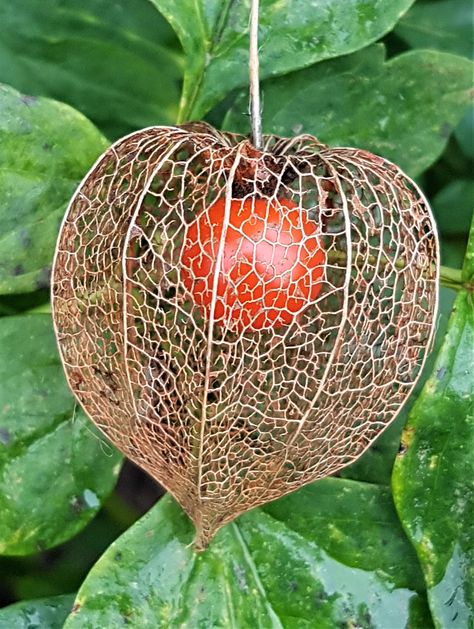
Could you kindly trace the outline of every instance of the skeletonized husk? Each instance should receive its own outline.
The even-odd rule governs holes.
[[[365,151],[348,148],[329,149],[309,135],[288,139],[266,136],[263,153],[256,151],[244,137],[217,132],[201,122],[177,127],[152,127],[122,138],[102,155],[75,193],[61,228],[53,272],[53,313],[60,351],[70,386],[87,414],[117,447],[170,491],[192,518],[197,529],[196,548],[203,549],[218,529],[246,510],[286,494],[311,481],[333,473],[357,458],[395,417],[416,382],[432,338],[437,305],[438,244],[430,208],[415,184],[394,165]],[[242,331],[216,324],[194,303],[183,282],[180,258],[187,227],[207,206],[222,198],[291,199],[314,223],[327,256],[319,296],[287,327]]]

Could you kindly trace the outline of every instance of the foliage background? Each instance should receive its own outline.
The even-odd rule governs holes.
[[[465,257],[474,196],[473,78],[472,3],[468,0],[339,0],[307,2],[300,0],[262,0],[261,44],[265,131],[283,134],[310,132],[329,144],[360,146],[396,161],[418,181],[432,203],[441,233],[442,263],[456,270],[450,288],[442,287],[436,346],[420,384],[400,416],[361,459],[340,473],[242,517],[222,531],[209,551],[196,559],[189,549],[192,527],[168,496],[133,526],[162,494],[158,487],[104,443],[74,403],[64,382],[53,338],[48,305],[49,272],[59,221],[76,185],[108,142],[141,127],[203,117],[222,129],[248,131],[246,83],[247,2],[152,0],[22,0],[16,4],[0,0],[0,173],[0,606],[0,628],[157,626],[218,627],[447,627],[466,628],[474,625],[473,522],[474,514],[473,315],[474,238]]]

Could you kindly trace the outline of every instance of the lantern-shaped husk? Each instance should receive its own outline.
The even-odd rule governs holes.
[[[415,184],[394,165],[368,152],[347,148],[329,149],[310,135],[287,139],[265,136],[263,152],[256,151],[244,137],[219,133],[202,123],[178,127],[152,127],[123,138],[101,156],[73,197],[60,233],[53,274],[53,311],[58,341],[69,384],[88,415],[117,447],[170,491],[194,521],[198,533],[195,547],[204,548],[217,529],[243,512],[337,471],[359,456],[396,415],[418,377],[432,338],[437,296],[437,240],[429,207]],[[325,252],[318,295],[285,325],[264,327],[260,330],[216,323],[196,301],[183,280],[181,257],[188,227],[218,199],[288,199],[313,226]]]

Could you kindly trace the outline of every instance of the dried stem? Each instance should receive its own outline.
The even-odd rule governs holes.
[[[472,291],[474,286],[469,282],[464,282],[462,278],[462,270],[444,266],[440,266],[440,273],[439,277],[440,285],[455,290],[465,290]],[[327,255],[327,261],[331,264],[343,266],[347,263],[347,256],[345,252],[332,250]],[[378,262],[382,268],[389,264],[393,264],[397,270],[403,271],[406,266],[406,262],[402,257],[394,261],[390,261],[384,256],[382,256]],[[376,256],[369,256],[368,258],[354,257],[354,265],[360,267],[363,263],[376,264],[378,259]],[[433,266],[426,269],[427,274],[435,274],[435,267]]]
[[[252,142],[256,149],[261,150],[263,145],[262,140],[262,130],[261,111],[260,96],[259,73],[258,29],[259,23],[259,0],[251,0],[250,25],[249,69],[250,89],[250,110],[252,130]]]

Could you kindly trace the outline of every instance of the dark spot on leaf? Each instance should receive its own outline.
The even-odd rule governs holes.
[[[452,132],[452,126],[445,122],[440,128],[439,133],[440,137],[441,137],[445,139],[449,138]]]
[[[121,552],[117,552],[114,557],[114,560],[117,561],[121,561],[122,557],[122,553]]]
[[[82,497],[80,496],[75,496],[71,499],[70,503],[70,507],[74,514],[80,514],[86,507],[86,505]]]
[[[403,456],[408,449],[413,439],[415,432],[413,427],[409,426],[404,428],[401,437],[401,441],[398,453],[398,456]]]
[[[19,239],[21,246],[27,248],[31,246],[32,242],[31,238],[30,238],[28,230],[24,228],[20,230],[19,235]]]
[[[367,627],[371,627],[373,626],[370,612],[368,611],[370,610],[365,610],[361,616],[361,621],[365,624],[361,625]]]
[[[458,590],[461,586],[459,584],[455,589],[451,596],[449,598],[445,603],[445,605],[450,606],[453,604],[456,598]]]
[[[71,612],[72,614],[76,614],[81,608],[81,604],[79,603],[75,603],[72,608]]]
[[[445,367],[441,367],[436,373],[436,377],[440,380],[442,380],[444,377],[447,371]]]
[[[326,602],[327,598],[326,592],[324,590],[320,589],[321,590],[317,590],[314,594],[314,602],[317,608],[318,607],[319,607]]]
[[[398,452],[399,455],[403,455],[407,452],[408,448],[408,446],[403,443],[400,443],[399,447]]]
[[[34,96],[25,95],[21,95],[20,98],[21,102],[26,105],[28,106],[36,104],[38,100],[38,98]]]
[[[52,144],[48,143],[44,143],[42,146],[43,150],[49,152],[52,150],[53,146]]]
[[[22,275],[24,273],[24,269],[23,265],[19,264],[15,266],[13,270],[13,275],[16,276]]]
[[[11,441],[11,435],[8,429],[4,428],[0,428],[0,444],[7,446]]]
[[[48,288],[50,283],[51,273],[51,267],[49,266],[44,268],[39,272],[39,274],[36,283],[37,289],[39,289]]]
[[[298,586],[297,582],[293,580],[288,582],[288,590],[291,592],[295,592],[298,590]]]

